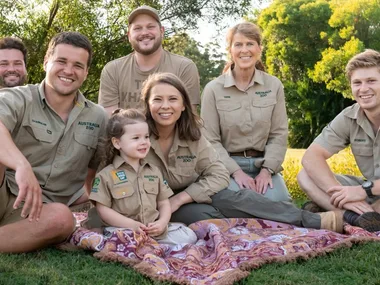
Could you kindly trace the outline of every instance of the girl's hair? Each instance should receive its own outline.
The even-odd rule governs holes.
[[[146,122],[146,118],[144,114],[140,111],[136,109],[131,109],[125,110],[120,108],[113,111],[112,115],[107,124],[106,130],[106,134],[101,142],[100,147],[100,153],[101,161],[99,169],[101,169],[108,165],[112,163],[115,155],[120,155],[120,151],[113,146],[112,139],[114,137],[120,139],[125,132],[125,126],[128,125]]]
[[[233,69],[234,67],[234,62],[232,61],[231,50],[233,39],[235,35],[239,33],[240,34],[246,37],[251,40],[253,40],[257,42],[260,47],[262,43],[262,36],[260,28],[256,25],[252,23],[248,22],[245,22],[238,24],[228,30],[226,38],[228,55],[229,60],[226,64],[223,70],[223,73],[227,72],[229,68]],[[255,65],[256,69],[260,70],[265,71],[265,68],[261,60],[258,60]]]
[[[157,85],[162,84],[167,84],[172,86],[178,90],[182,97],[185,109],[176,123],[176,127],[178,128],[179,136],[180,139],[196,141],[200,139],[201,133],[202,122],[199,116],[193,113],[191,104],[187,90],[182,81],[175,75],[171,73],[156,73],[149,76],[147,80],[143,83],[143,87],[141,93],[141,98],[144,103],[145,110],[145,114],[150,131],[157,138],[159,138],[159,134],[154,121],[151,114],[149,106],[149,101],[151,93],[152,88]]]

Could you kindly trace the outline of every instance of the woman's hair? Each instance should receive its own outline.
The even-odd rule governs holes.
[[[240,34],[246,37],[251,40],[253,40],[257,42],[260,47],[262,43],[262,37],[260,28],[256,25],[252,23],[248,22],[245,22],[238,24],[228,30],[226,38],[228,55],[229,60],[226,64],[223,70],[224,74],[229,68],[233,69],[234,67],[234,62],[232,61],[231,52],[232,45],[233,39],[236,34]],[[261,60],[257,60],[255,67],[260,70],[265,71],[265,68]]]
[[[376,67],[379,71],[380,73],[380,54],[378,51],[371,49],[366,49],[365,51],[358,54],[351,58],[347,64],[345,69],[346,75],[349,81],[351,81],[351,77],[353,72],[357,69],[363,68],[367,68]]]
[[[202,122],[199,116],[193,113],[191,104],[189,96],[185,86],[181,80],[175,75],[171,73],[156,73],[149,76],[147,80],[143,83],[143,87],[141,93],[141,99],[143,100],[145,109],[145,114],[150,131],[157,138],[159,138],[159,134],[154,121],[151,114],[149,106],[149,101],[151,93],[152,88],[157,85],[162,84],[167,84],[172,86],[178,90],[182,97],[185,109],[176,123],[176,127],[178,128],[179,136],[180,139],[190,140],[194,141],[199,140],[201,136],[201,132]]]
[[[112,138],[120,139],[125,132],[125,126],[128,125],[146,122],[146,118],[144,114],[140,111],[136,109],[130,109],[126,110],[118,108],[112,114],[112,115],[107,124],[106,130],[106,134],[101,142],[100,147],[100,153],[101,161],[99,169],[101,169],[108,165],[112,163],[115,155],[120,155],[120,151],[114,147],[112,142]]]

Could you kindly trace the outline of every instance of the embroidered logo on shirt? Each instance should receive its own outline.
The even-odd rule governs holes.
[[[124,170],[120,170],[120,171],[115,170],[111,172],[111,175],[113,179],[114,183],[114,185],[121,184],[127,182],[128,182],[127,176]]]
[[[366,142],[366,139],[355,138],[354,141],[355,142]]]
[[[156,179],[158,179],[158,176],[154,175],[144,175],[144,178],[148,179],[150,183],[151,182],[155,182]]]
[[[100,178],[98,177],[97,176],[94,180],[92,187],[92,188],[91,192],[96,193],[98,192],[98,190],[100,182]]]
[[[95,130],[93,129],[98,128],[100,127],[98,123],[90,122],[80,121],[79,120],[78,125],[83,126],[87,127],[85,128],[89,130]]]
[[[224,98],[231,98],[231,96],[224,96]]]
[[[32,119],[32,122],[35,123],[45,126],[47,126],[47,124],[38,120],[36,120]]]
[[[179,160],[182,160],[182,162],[190,162],[197,157],[194,155],[184,155],[182,156],[177,156],[178,161]]]
[[[256,91],[255,94],[260,96],[261,97],[266,97],[268,93],[271,93],[272,91],[273,90],[269,90],[265,91]]]

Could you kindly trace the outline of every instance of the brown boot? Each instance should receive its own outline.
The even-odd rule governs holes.
[[[329,211],[321,213],[317,213],[321,216],[321,229],[325,229],[333,231],[340,233],[343,233],[343,211],[338,210],[336,211]]]

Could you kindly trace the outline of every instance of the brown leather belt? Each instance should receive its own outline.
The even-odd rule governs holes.
[[[254,149],[251,149],[240,152],[236,152],[230,153],[230,156],[243,156],[247,158],[254,157],[262,157],[264,156],[264,152],[255,150]]]

